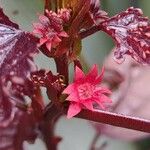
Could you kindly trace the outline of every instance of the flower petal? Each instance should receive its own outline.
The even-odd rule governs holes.
[[[53,39],[53,41],[56,45],[62,41],[56,34]]]
[[[94,99],[95,102],[104,110],[105,110],[105,108],[101,100],[99,99]]]
[[[93,107],[92,101],[90,100],[86,100],[88,101],[84,101],[82,104],[88,109],[92,111],[94,110]]]
[[[49,24],[49,19],[44,15],[40,15],[39,18],[40,22],[43,24]]]
[[[47,42],[46,45],[47,49],[50,51],[51,51],[52,43],[51,42]]]
[[[105,108],[103,104],[108,103],[112,103],[112,100],[108,97],[102,94],[101,96],[93,99],[102,109],[106,109]]]
[[[63,31],[59,33],[59,36],[65,37],[69,37],[67,33],[64,31]]]
[[[33,34],[41,34],[39,35],[43,34],[43,32],[44,26],[40,23],[33,23],[34,31],[33,29]]]
[[[100,97],[100,101],[103,103],[112,103],[112,100],[108,97],[102,94]]]
[[[87,81],[92,82],[95,80],[98,75],[98,68],[96,64],[94,65],[93,65],[92,69],[90,71],[86,76]]]
[[[111,94],[112,93],[109,89],[102,87],[98,86],[100,87],[96,87],[95,93],[96,93],[100,94],[98,93],[103,94],[105,93],[106,94]]]
[[[63,89],[65,90],[61,93],[68,94],[73,93],[75,90],[74,83],[73,83],[69,85],[68,85],[66,89]]]
[[[48,39],[45,37],[41,38],[40,37],[40,41],[39,46],[40,46],[47,42]]]
[[[74,80],[76,81],[85,77],[85,76],[83,72],[80,68],[76,66],[75,71],[75,75]]]
[[[71,93],[67,98],[68,101],[72,101],[76,102],[80,101],[79,98],[78,93],[75,91]]]
[[[69,119],[76,115],[81,111],[81,107],[80,107],[79,103],[71,103],[69,106],[69,108],[67,114],[67,118]]]
[[[101,72],[101,73],[96,79],[94,82],[96,84],[98,84],[102,81],[104,73],[104,67],[102,67]]]

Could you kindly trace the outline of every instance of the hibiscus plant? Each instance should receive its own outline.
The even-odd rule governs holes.
[[[112,17],[109,16],[108,13],[101,9],[101,5],[99,0],[44,0],[45,6],[43,14],[39,14],[39,22],[33,24],[33,32],[26,32],[20,29],[19,25],[11,21],[4,13],[2,8],[0,8],[0,97],[0,150],[23,150],[23,141],[34,142],[37,137],[40,137],[45,143],[48,150],[56,150],[61,138],[54,135],[54,130],[56,123],[61,116],[65,115],[69,119],[75,117],[84,119],[103,124],[100,126],[94,125],[98,131],[106,133],[110,130],[104,124],[141,131],[143,132],[150,133],[150,121],[148,120],[133,117],[127,114],[126,115],[116,110],[120,104],[120,100],[116,102],[113,93],[119,93],[119,88],[116,87],[123,82],[130,82],[128,78],[121,76],[121,65],[126,71],[129,66],[134,70],[136,67],[147,66],[150,64],[150,21],[148,17],[144,17],[141,9],[131,7]],[[114,57],[114,61],[106,61],[104,67],[100,68],[95,63],[86,74],[79,56],[82,49],[82,40],[97,32],[104,32],[111,36],[115,43],[115,47],[108,60]],[[49,58],[54,60],[56,67],[57,73],[45,69],[39,70],[33,59],[40,51]],[[41,92],[41,87],[45,87],[49,100],[49,104],[45,105]],[[70,82],[69,75],[69,65],[74,64],[74,79]],[[131,72],[123,73],[128,77]],[[116,69],[111,69],[116,65]],[[126,94],[126,90],[121,90]],[[128,84],[127,89],[131,86]],[[122,100],[125,98],[121,96]]]

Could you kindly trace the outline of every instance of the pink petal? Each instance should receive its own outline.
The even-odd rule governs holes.
[[[86,76],[86,78],[89,82],[93,82],[98,75],[98,68],[96,64],[94,65],[93,65],[92,69],[90,71]]]
[[[102,94],[101,96],[93,99],[102,109],[105,109],[104,105],[102,104],[107,103],[112,103],[112,100],[108,97]]]
[[[56,45],[61,42],[61,40],[57,35],[53,38],[53,42],[57,44]]]
[[[67,98],[68,101],[72,101],[76,102],[80,101],[79,97],[76,91],[75,91],[71,93]]]
[[[59,36],[65,37],[69,37],[67,33],[64,31],[63,31],[59,33]]]
[[[75,90],[74,83],[73,83],[69,85],[68,85],[66,89],[64,89],[63,93],[65,94],[69,94],[74,92]]]
[[[85,77],[85,76],[83,72],[80,68],[76,66],[75,71],[75,75],[74,80],[76,81]]]
[[[40,15],[39,18],[39,19],[42,24],[46,24],[49,23],[49,19],[44,15]]]
[[[43,34],[43,30],[44,28],[42,24],[40,23],[34,23],[33,25],[34,29],[33,32],[34,34],[38,34],[42,35]]]
[[[33,34],[37,34],[41,35],[42,33],[42,31],[38,29],[33,29],[33,33],[32,31]]]
[[[52,43],[51,42],[47,42],[46,45],[47,49],[50,51],[51,51]]]
[[[107,94],[111,94],[112,93],[109,89],[102,87],[96,87],[95,93],[96,91],[96,93],[105,94],[103,93]]]
[[[45,37],[41,38],[40,39],[40,43],[39,44],[40,46],[47,42],[47,38]]]
[[[98,84],[102,81],[104,73],[104,67],[102,67],[101,74],[98,76],[94,82],[96,84]]]
[[[43,29],[43,25],[40,23],[33,23],[33,27],[37,29]]]
[[[112,103],[112,100],[108,97],[102,94],[100,97],[100,101],[103,103]]]
[[[81,108],[79,104],[77,103],[71,103],[69,106],[69,108],[67,114],[67,118],[69,119],[78,114],[81,110]]]
[[[105,108],[102,102],[100,102],[102,101],[98,99],[94,99],[94,100],[101,108],[105,110]]]
[[[84,101],[82,104],[88,109],[92,111],[93,111],[93,105],[91,100],[86,100],[88,101]]]

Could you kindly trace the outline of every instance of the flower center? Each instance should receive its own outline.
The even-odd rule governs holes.
[[[88,83],[84,83],[86,84],[82,84],[78,86],[78,89],[79,97],[84,100],[92,97],[92,96],[94,92],[94,86]]]

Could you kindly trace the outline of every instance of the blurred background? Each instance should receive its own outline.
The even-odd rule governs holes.
[[[96,133],[96,132],[92,125],[87,121],[79,119],[75,119],[67,120],[63,116],[58,123],[56,129],[56,134],[61,136],[64,139],[60,142],[58,150],[88,150]],[[0,5],[4,10],[5,13],[14,21],[19,24],[21,28],[27,31],[32,31],[32,23],[37,22],[37,15],[43,11],[43,0],[1,0]],[[111,39],[105,34],[101,32],[99,32],[83,40],[83,49],[81,54],[81,58],[86,65],[86,69],[95,63],[102,65],[103,60],[109,53],[113,47],[113,43]],[[101,0],[102,4],[102,8],[108,12],[110,16],[112,16],[119,12],[124,10],[131,6],[140,7],[143,11],[145,16],[150,16],[150,10],[149,8],[150,4],[150,0]],[[97,147],[99,147],[103,142],[107,142],[107,146],[105,150],[145,150],[150,150],[150,139],[146,138],[138,141],[139,142],[134,142],[123,140],[116,139],[108,137],[104,135],[97,141]],[[39,67],[39,69],[43,67],[55,71],[55,66],[52,60],[50,60],[46,57],[41,54],[35,60]],[[26,150],[46,150],[43,142],[39,139],[37,139],[34,145],[29,144],[25,142],[24,146]],[[46,94],[44,99],[47,99]],[[101,149],[96,149],[99,150]]]

